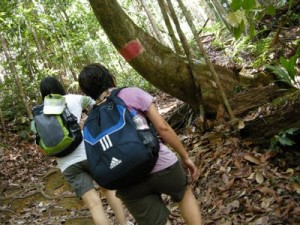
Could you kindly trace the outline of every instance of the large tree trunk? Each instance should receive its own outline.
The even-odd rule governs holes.
[[[101,25],[113,44],[119,52],[124,54],[124,47],[133,41],[138,40],[144,50],[135,55],[131,58],[125,57],[132,67],[151,83],[163,91],[191,105],[197,105],[198,101],[197,94],[195,86],[200,86],[205,108],[209,112],[216,112],[220,104],[215,84],[207,65],[202,62],[198,62],[193,65],[193,69],[196,73],[195,81],[197,85],[193,82],[193,78],[190,67],[185,58],[175,53],[169,48],[163,45],[151,36],[135,25],[122,9],[116,0],[89,0],[96,16]],[[293,127],[300,127],[300,104],[299,91],[291,94],[282,93],[282,89],[276,86],[271,86],[252,89],[233,96],[232,91],[234,87],[238,82],[246,83],[250,80],[243,77],[239,82],[235,73],[224,67],[214,64],[213,66],[217,74],[229,100],[234,115],[241,118],[247,115],[244,128],[240,131],[242,136],[249,138],[255,144],[269,145],[270,139],[280,132]]]
[[[131,19],[124,12],[116,0],[89,0],[95,14],[100,24],[117,50],[124,53],[124,46],[128,45],[131,41],[138,40],[144,49],[141,53],[129,60],[130,65],[141,75],[152,84],[161,90],[191,105],[197,105],[198,99],[190,68],[185,58],[175,53],[169,48],[164,46],[154,38],[135,25]],[[200,86],[206,110],[211,111],[216,111],[220,103],[217,95],[217,91],[207,65],[203,62],[195,62],[196,81]],[[231,96],[233,88],[237,83],[237,77],[234,72],[222,66],[213,65],[220,79],[227,96]]]

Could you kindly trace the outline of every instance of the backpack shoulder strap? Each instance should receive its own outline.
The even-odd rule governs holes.
[[[100,94],[103,95],[103,94],[106,96],[101,97],[103,96],[100,96],[97,100],[96,98],[96,103],[93,107],[93,108],[97,108],[97,106],[99,106],[103,104],[107,100],[113,101],[114,97],[116,97],[116,96],[122,88],[115,88],[111,91],[104,91],[107,93]]]
[[[117,95],[123,88],[124,87],[120,88],[113,89],[109,95],[108,97],[107,95],[107,99],[114,98],[116,95],[117,97]]]
[[[32,108],[32,112],[33,116],[35,116],[43,113],[43,109],[44,105],[42,103],[41,105],[37,105],[33,107]]]
[[[117,96],[118,94],[124,87],[120,88],[117,88],[112,90],[109,96],[106,97],[106,99],[114,103],[115,104],[123,105],[123,106],[127,108],[127,106],[125,102],[120,98]]]
[[[111,91],[110,92],[108,95],[100,99],[100,98],[96,100],[96,104],[93,107],[93,109],[95,109],[104,104],[107,103],[107,99],[109,103],[110,102],[111,102],[115,104],[119,104],[125,106],[126,108],[126,105],[124,101],[120,98],[117,96],[120,91],[125,88],[127,87],[122,87],[120,88],[115,88]]]

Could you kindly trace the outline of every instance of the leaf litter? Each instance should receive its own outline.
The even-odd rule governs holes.
[[[206,132],[200,131],[197,118],[188,125],[177,132],[200,171],[199,178],[192,184],[193,190],[201,207],[204,224],[236,225],[241,224],[249,225],[280,224],[300,224],[300,165],[291,167],[287,163],[275,164],[277,154],[267,149],[261,149],[246,141],[241,140],[228,124],[218,121],[209,121],[209,126]],[[16,134],[9,133],[9,138],[3,141],[0,150],[1,163],[0,168],[1,189],[0,200],[0,224],[92,224],[91,216],[87,208],[79,201],[72,207],[67,209],[60,203],[60,199],[76,199],[73,191],[64,184],[57,184],[55,192],[47,193],[45,180],[54,173],[59,173],[54,160],[41,154],[34,145],[33,141],[23,140]],[[170,217],[171,223],[175,225],[184,224],[177,205],[167,196],[162,196],[171,212]],[[105,198],[102,198],[106,212],[113,224],[117,224],[114,215]],[[176,107],[172,107],[174,99],[165,97],[163,102],[170,101],[165,107],[176,108],[179,101],[175,101]],[[42,198],[32,198],[31,202],[22,203],[22,199],[29,198],[38,193]],[[134,221],[131,215],[127,212],[128,219]],[[19,204],[19,208],[13,204]]]

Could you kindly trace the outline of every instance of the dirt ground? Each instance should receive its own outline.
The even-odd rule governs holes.
[[[200,175],[197,181],[192,184],[193,190],[200,204],[205,224],[217,224],[228,225],[243,224],[247,225],[266,224],[296,225],[300,223],[300,187],[299,183],[300,169],[299,165],[288,164],[285,158],[276,158],[277,153],[264,149],[260,149],[250,143],[240,140],[232,128],[221,121],[210,121],[209,131],[203,132],[199,131],[197,119],[194,119],[191,123],[177,131],[181,140],[186,147],[200,171]],[[55,167],[56,163],[54,159],[42,155],[31,141],[22,140],[19,136],[10,133],[0,146],[1,160],[0,175],[1,179],[0,194],[0,224],[55,224],[82,225],[93,224],[88,209],[83,205],[82,201],[76,198],[74,193],[64,180],[60,171]],[[180,106],[181,102],[168,95],[162,93],[156,96],[156,101],[159,109],[166,117]],[[173,225],[184,224],[177,206],[168,197],[164,196],[164,200],[171,211],[170,218]],[[106,211],[113,224],[117,224],[115,217],[105,198],[101,197]],[[127,212],[128,218],[134,222],[132,216]]]

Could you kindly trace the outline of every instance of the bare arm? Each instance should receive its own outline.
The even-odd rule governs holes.
[[[186,150],[180,141],[177,135],[170,125],[169,125],[159,113],[154,104],[152,103],[146,113],[146,115],[150,120],[153,125],[163,140],[168,144],[177,152],[181,159],[184,165],[185,169],[187,169],[191,176],[192,180],[196,179],[198,175],[198,171],[192,160],[190,158]]]

